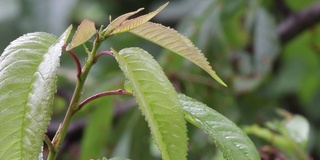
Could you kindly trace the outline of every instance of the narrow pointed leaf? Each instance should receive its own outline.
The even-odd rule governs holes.
[[[191,41],[186,37],[182,35],[176,31],[168,27],[159,24],[148,22],[130,31],[132,33],[145,39],[161,46],[189,60],[194,63],[200,67],[208,73],[216,80],[221,84],[225,86],[227,85],[220,79],[212,68],[204,55],[199,49],[195,47]]]
[[[129,31],[142,25],[147,22],[156,15],[163,9],[168,5],[168,2],[167,2],[156,10],[145,15],[143,15],[139,17],[129,20],[124,21],[123,23],[113,30],[112,34],[115,34]]]
[[[71,28],[70,26],[57,42],[56,36],[46,33],[39,33],[41,32],[27,34],[13,41],[4,51],[0,58],[0,118],[0,159],[37,159],[41,151],[43,144],[43,137],[50,120],[51,108],[54,94],[56,91],[56,72],[59,65],[62,48],[70,32]]]
[[[96,30],[94,22],[86,19],[81,22],[81,23],[78,27],[73,37],[71,42],[68,45],[66,49],[67,51],[72,49],[84,43],[90,39],[96,32]]]
[[[121,68],[132,87],[133,94],[137,101],[140,109],[148,122],[151,132],[164,160],[181,160],[186,159],[187,145],[186,126],[184,121],[182,108],[175,91],[172,85],[165,75],[158,63],[154,60],[152,56],[142,49],[136,48],[129,48],[121,50],[118,54],[115,50],[114,52],[117,60]]]
[[[181,103],[184,111],[186,120],[195,125],[203,130],[212,138],[213,138],[217,146],[221,151],[225,159],[232,160],[240,159],[243,160],[261,160],[255,146],[245,133],[239,128],[231,121],[225,117],[214,110],[208,107],[204,104],[182,94],[179,94],[178,96]]]
[[[110,33],[117,27],[130,17],[135,14],[136,14],[145,8],[141,8],[136,11],[127,13],[122,15],[118,17],[110,23],[106,29],[105,28],[104,32]]]

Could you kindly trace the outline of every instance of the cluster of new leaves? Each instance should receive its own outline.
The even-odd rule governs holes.
[[[3,116],[0,117],[0,133],[1,137],[0,159],[36,159],[41,152],[43,136],[50,119],[50,115],[53,96],[56,90],[56,71],[59,65],[59,60],[63,46],[70,32],[70,26],[58,40],[55,36],[45,33],[35,33],[24,35],[11,43],[0,57],[0,111]],[[160,66],[149,53],[139,48],[127,48],[118,51],[112,50],[114,55],[127,80],[127,88],[131,88],[141,111],[148,123],[152,135],[164,160],[187,159],[188,140],[185,119],[203,130],[214,140],[226,159],[247,159],[258,160],[259,156],[251,140],[232,122],[220,114],[201,103],[186,96],[177,94],[173,87]],[[148,21],[163,9],[167,3],[155,11],[133,19],[127,19],[142,9],[122,15],[114,20],[104,29],[96,30],[93,21],[85,20],[81,23],[66,50],[70,50],[89,40],[94,35],[98,36],[93,45],[98,45],[104,40],[119,33],[126,32],[132,33],[161,46],[189,60],[207,72],[220,83],[226,86],[212,69],[203,53],[193,45],[191,41],[174,30]],[[95,56],[94,50],[87,56]]]

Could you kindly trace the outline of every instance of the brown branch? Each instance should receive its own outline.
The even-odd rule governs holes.
[[[292,11],[290,7],[288,6],[286,1],[284,0],[274,0],[275,5],[275,9],[277,13],[280,13],[278,14],[282,17],[287,17],[292,14]]]
[[[300,12],[295,13],[290,16],[278,26],[278,31],[281,43],[284,44],[288,42],[302,32],[307,29],[311,27],[317,23],[320,22],[320,3],[317,4]]]

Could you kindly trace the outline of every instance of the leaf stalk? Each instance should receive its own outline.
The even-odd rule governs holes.
[[[48,147],[49,151],[51,152],[54,148],[49,137],[45,134],[44,135],[44,141]]]
[[[71,54],[71,56],[75,62],[77,69],[77,77],[79,78],[81,74],[81,65],[80,61],[78,57],[72,50],[66,51],[66,45],[64,45],[63,48],[64,52],[65,50],[70,56]]]
[[[104,96],[113,95],[125,95],[132,96],[132,93],[126,92],[126,91],[122,89],[118,89],[118,90],[107,91],[98,93],[89,97],[80,103],[78,110],[80,110],[83,106],[92,101],[96,99]]]

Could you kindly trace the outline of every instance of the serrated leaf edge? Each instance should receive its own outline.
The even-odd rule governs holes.
[[[134,97],[136,97],[136,99],[140,107],[142,106],[145,110],[146,110],[146,112],[142,112],[148,122],[149,128],[150,128],[153,135],[154,135],[153,138],[158,138],[154,140],[156,141],[156,143],[160,150],[162,154],[162,158],[166,160],[170,159],[171,155],[168,148],[166,148],[167,146],[167,144],[163,145],[162,143],[165,142],[163,143],[167,142],[165,141],[163,136],[163,132],[160,131],[160,127],[157,121],[155,121],[156,119],[153,114],[154,114],[154,112],[150,110],[150,108],[143,107],[143,106],[147,106],[148,105],[144,104],[145,102],[138,99],[137,98],[141,97],[145,97],[143,93],[141,93],[138,91],[134,89],[135,88],[142,88],[138,86],[135,86],[135,84],[129,83],[133,88],[133,93]],[[116,58],[123,58],[119,56],[123,50],[122,49],[119,53],[113,50],[114,54],[115,54]],[[125,67],[122,66],[121,68],[123,71],[128,69],[129,68]],[[150,124],[148,120],[150,120],[155,122],[151,122],[156,125],[150,125]],[[119,61],[123,61],[125,60],[118,59],[116,60],[120,63]],[[125,74],[128,80],[131,80],[127,77],[129,76]],[[160,143],[159,141],[158,143],[157,139],[161,139]],[[187,136],[186,138],[185,136],[186,140],[188,140]],[[149,55],[147,55],[151,57],[153,56]],[[131,73],[131,75],[135,75],[133,74]],[[185,154],[186,154],[187,153],[182,153]],[[141,50],[143,51],[142,48]],[[153,60],[155,61],[154,58]],[[145,50],[144,52],[146,52]],[[131,72],[130,70],[129,72]],[[151,112],[152,114],[150,114]],[[185,156],[187,155],[183,155]],[[164,76],[164,73],[163,74]],[[174,89],[173,90],[174,92]],[[182,113],[182,110],[181,111]],[[162,146],[159,146],[160,145]]]
[[[222,151],[224,158],[229,159],[231,158],[230,154],[233,154],[232,158],[233,157],[237,157],[236,153],[232,153],[230,149],[225,147],[222,140],[218,139],[218,138],[222,136],[236,147],[249,160],[260,160],[259,154],[256,149],[256,148],[253,143],[244,132],[231,121],[222,115],[211,108],[208,107],[204,104],[183,94],[178,94],[179,99],[182,104],[185,115],[186,120],[205,131],[211,138],[213,138],[218,148]],[[231,125],[233,131],[235,131],[246,140],[245,145],[247,149],[243,149],[243,144],[236,143],[231,140],[235,138],[237,138],[232,136],[232,134],[236,134],[234,132],[230,132],[229,130],[229,136],[225,137],[227,135],[223,135],[221,134],[226,134],[225,130],[223,131],[216,130],[214,127],[207,122],[203,120],[202,120],[195,114],[198,114],[191,111],[187,109],[191,107],[189,106],[189,107],[183,104],[187,103],[191,103],[190,102],[196,105],[192,107],[194,109],[201,112],[200,114],[203,116],[205,114],[210,114],[210,112],[220,115],[220,120],[222,120],[227,124]],[[252,152],[248,153],[248,151],[254,151]],[[224,123],[222,122],[215,122],[218,123]],[[193,117],[193,120],[189,119]],[[212,128],[209,131],[208,128]],[[238,138],[236,139],[240,140],[238,136]],[[244,141],[244,139],[240,139],[243,141]],[[248,157],[251,155],[253,157]],[[187,99],[188,101],[184,100]],[[216,135],[221,135],[219,136]],[[249,146],[249,150],[248,149]]]
[[[126,20],[117,27],[110,33],[112,34],[116,34],[126,32],[138,27],[149,21],[151,19],[167,6],[169,2],[167,2],[154,11],[144,15],[138,17],[133,19],[127,20]]]
[[[227,86],[218,76],[211,66],[207,59],[201,51],[196,47],[193,44],[189,39],[175,30],[169,27],[166,27],[160,24],[150,22],[146,22],[146,23],[134,29],[129,31],[131,33],[163,47],[189,60],[200,67],[201,68],[208,73],[218,82],[224,86]],[[177,44],[179,45],[174,45]]]

